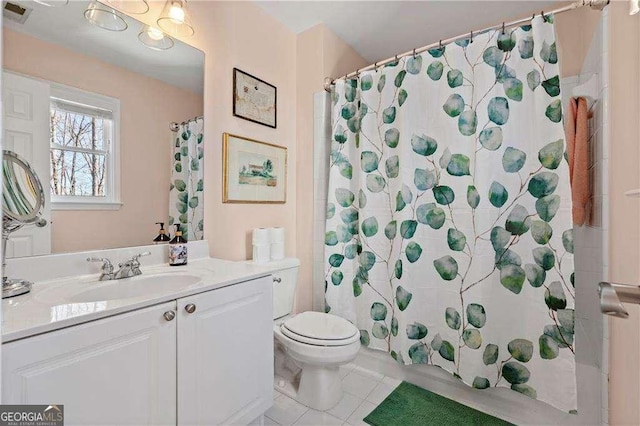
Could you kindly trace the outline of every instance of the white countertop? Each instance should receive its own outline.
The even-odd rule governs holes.
[[[4,343],[137,309],[165,302],[268,275],[282,268],[282,264],[275,262],[262,265],[257,265],[250,262],[236,262],[210,258],[191,261],[186,266],[172,267],[166,265],[142,266],[143,277],[161,274],[186,274],[198,276],[202,279],[197,283],[182,287],[178,290],[155,291],[150,294],[132,298],[78,303],[69,302],[68,296],[101,286],[112,285],[126,286],[129,281],[137,277],[113,281],[98,281],[98,274],[36,282],[29,294],[2,300],[2,342]]]

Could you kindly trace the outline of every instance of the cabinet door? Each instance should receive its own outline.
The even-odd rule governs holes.
[[[265,277],[178,300],[178,424],[187,425],[247,424],[267,410],[273,404],[273,352],[272,277]]]
[[[176,424],[176,335],[177,321],[164,319],[165,312],[175,312],[175,301],[160,305],[5,344],[2,353],[2,390],[3,404],[64,404],[65,424],[91,425],[96,424],[140,425],[149,424]]]

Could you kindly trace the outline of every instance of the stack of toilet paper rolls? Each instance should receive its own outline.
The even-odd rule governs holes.
[[[270,256],[271,260],[281,260],[285,258],[284,253],[285,235],[284,228],[280,227],[270,228]]]
[[[255,263],[262,264],[267,263],[271,260],[280,260],[284,258],[284,228],[256,228],[253,232],[253,236],[252,240],[253,246],[253,260]]]

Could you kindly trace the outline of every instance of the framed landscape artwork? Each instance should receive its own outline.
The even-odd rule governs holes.
[[[243,137],[227,133],[223,133],[223,203],[286,203],[286,183],[287,149],[284,147]]]
[[[233,115],[247,120],[273,128],[277,128],[277,88],[274,86],[260,79],[238,69],[234,67],[233,72]]]

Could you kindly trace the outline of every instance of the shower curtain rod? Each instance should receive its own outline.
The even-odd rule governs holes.
[[[440,40],[439,42],[411,50],[403,53],[375,63],[347,74],[345,76],[336,78],[326,77],[324,81],[324,87],[325,91],[330,92],[333,84],[338,80],[347,79],[358,76],[362,71],[374,70],[381,66],[394,62],[401,58],[408,56],[413,56],[434,48],[465,38],[470,38],[472,42],[474,35],[481,34],[496,29],[501,29],[510,28],[530,21],[537,16],[543,16],[546,14],[557,14],[576,9],[585,6],[589,6],[593,9],[598,10],[602,10],[605,6],[609,4],[610,0],[580,0],[574,2],[570,5],[546,12],[542,11],[539,15],[534,13],[533,16],[499,24],[446,39]]]
[[[184,125],[195,121],[199,119],[203,119],[203,116],[198,116],[191,119],[184,121],[181,123],[175,122],[171,122],[169,126],[171,131],[176,131],[178,130],[180,125]]]

